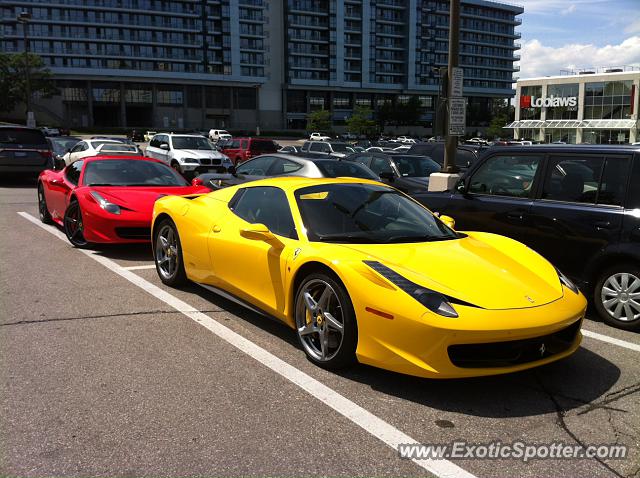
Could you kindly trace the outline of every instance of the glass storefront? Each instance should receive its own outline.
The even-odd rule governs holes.
[[[584,129],[582,135],[582,142],[589,144],[625,144],[630,142],[630,131],[627,129],[614,129],[610,130],[604,129]]]
[[[547,129],[545,132],[545,143],[563,142],[569,144],[576,144],[576,129]]]
[[[533,120],[540,119],[542,108],[520,108],[520,120]],[[542,86],[526,86],[521,88],[521,96],[528,96],[541,97],[542,93]]]
[[[576,100],[575,106],[565,106],[547,107],[546,118],[548,120],[560,120],[564,119],[569,120],[578,118],[578,105]],[[566,84],[548,85],[547,92],[547,97],[569,98],[573,97],[577,99],[579,95],[579,86],[577,82],[572,84]]]
[[[601,82],[585,83],[584,119],[629,119],[631,116],[631,110],[632,80],[627,81]]]

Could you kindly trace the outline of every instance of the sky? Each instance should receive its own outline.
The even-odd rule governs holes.
[[[512,0],[524,6],[525,12],[522,16],[522,25],[517,29],[522,33],[520,71],[516,74],[521,78],[555,75],[560,75],[560,70],[631,65],[640,66],[640,0]]]

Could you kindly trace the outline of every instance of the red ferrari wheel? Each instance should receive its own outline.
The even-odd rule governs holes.
[[[49,212],[44,193],[44,189],[42,183],[39,183],[37,191],[38,193],[38,198],[39,216],[42,223],[49,224],[53,223],[52,218]]]
[[[80,248],[86,247],[88,244],[84,237],[84,226],[80,206],[77,200],[72,200],[67,209],[64,216],[64,231],[68,239],[73,246]]]

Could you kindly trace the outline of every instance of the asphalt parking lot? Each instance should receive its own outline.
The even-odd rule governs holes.
[[[640,335],[607,327],[590,314],[583,325],[587,335],[580,350],[569,359],[535,370],[491,378],[439,381],[409,377],[361,366],[336,374],[319,369],[306,360],[292,331],[194,285],[178,290],[166,288],[156,276],[149,246],[106,247],[85,252],[72,248],[58,228],[39,225],[34,181],[16,180],[0,184],[0,291],[4,313],[0,318],[0,474],[14,476],[317,476],[640,477]],[[536,459],[527,463],[513,459],[458,459],[414,462],[400,457],[393,445],[404,440],[427,444],[445,444],[460,440],[474,444],[523,442],[537,444],[557,442],[585,445],[620,444],[629,447],[626,459]]]

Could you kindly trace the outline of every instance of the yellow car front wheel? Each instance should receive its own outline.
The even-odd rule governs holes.
[[[304,279],[297,290],[295,304],[295,316],[297,333],[300,343],[308,358],[316,364],[325,368],[335,369],[344,367],[351,364],[355,361],[355,353],[357,342],[357,326],[351,301],[343,285],[329,275],[321,273],[314,273]]]

